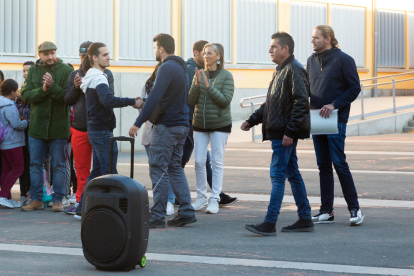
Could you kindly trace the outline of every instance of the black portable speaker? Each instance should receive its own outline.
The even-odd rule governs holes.
[[[111,158],[110,165],[112,174],[113,145],[114,141],[129,141],[131,144],[131,177],[113,174],[105,175],[92,180],[85,186],[82,213],[81,237],[84,255],[88,262],[95,266],[97,269],[106,270],[117,270],[128,271],[135,268],[136,265],[144,267],[146,263],[145,253],[147,249],[149,233],[149,209],[148,194],[146,188],[141,184],[133,179],[134,159],[134,138],[124,137],[110,137],[110,143]]]

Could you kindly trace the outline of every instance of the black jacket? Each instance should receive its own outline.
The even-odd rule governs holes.
[[[82,68],[80,66],[80,69],[72,72],[68,79],[66,90],[64,97],[65,104],[69,106],[73,106],[74,109],[72,125],[73,128],[79,131],[86,132],[87,130],[87,111],[86,104],[85,95],[81,89],[75,88],[74,83],[74,78],[78,72],[80,77],[84,77],[85,73],[84,75]],[[113,75],[111,71],[105,68],[104,72],[108,78],[110,92],[114,95],[114,80]]]
[[[273,75],[272,81],[269,87],[267,98],[265,103],[246,121],[252,126],[262,123],[263,140],[283,139],[283,135],[295,139],[304,139],[310,137],[310,111],[308,97],[309,99],[309,84],[306,71],[300,63],[291,55],[282,65],[278,67],[276,72]]]
[[[350,107],[351,103],[357,98],[361,90],[359,77],[357,72],[357,68],[354,59],[337,48],[333,48],[320,53],[315,53],[307,60],[307,70],[309,77],[311,96],[311,109],[320,109],[325,105],[333,103],[336,109],[338,109],[338,122],[347,122],[349,117]]]
[[[164,59],[156,74],[155,82],[150,94],[148,96],[139,116],[134,124],[136,126],[140,128],[143,123],[147,121],[155,110],[158,104],[164,107],[165,111],[157,123],[162,124],[168,127],[177,126],[189,126],[188,113],[188,93],[189,89],[186,63],[182,58],[174,55],[172,55]],[[173,100],[171,105],[169,107],[165,108],[171,100]]]

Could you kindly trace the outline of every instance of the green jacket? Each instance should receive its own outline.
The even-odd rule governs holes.
[[[228,71],[224,69],[216,71],[212,79],[209,80],[210,84],[208,90],[204,84],[204,79],[202,76],[200,86],[198,88],[195,84],[196,77],[195,75],[189,93],[189,105],[195,105],[195,108],[192,125],[198,128],[209,129],[213,130],[230,125],[232,122],[230,105],[234,94],[234,82],[232,74]],[[209,72],[206,70],[206,76],[209,77]]]
[[[31,104],[30,121],[28,133],[30,137],[47,140],[66,138],[70,136],[70,107],[65,105],[64,98],[68,78],[73,69],[69,66],[63,63],[62,59],[60,59],[51,67],[46,67],[38,59],[35,64],[30,68],[25,81],[26,81],[22,91],[22,96],[24,101]],[[46,92],[43,91],[43,76],[48,72],[51,74],[54,82],[52,87]]]

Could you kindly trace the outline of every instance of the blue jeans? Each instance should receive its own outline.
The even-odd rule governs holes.
[[[311,210],[307,196],[305,185],[301,176],[297,162],[296,148],[297,144],[297,140],[294,140],[293,144],[287,147],[283,147],[281,138],[276,140],[272,140],[272,151],[273,149],[272,159],[270,167],[270,175],[272,183],[272,188],[270,201],[267,214],[264,221],[275,223],[277,221],[284,195],[285,185],[285,180],[287,177],[290,183],[292,191],[298,211],[298,216],[307,220],[311,220]]]
[[[31,183],[30,192],[32,200],[42,201],[43,193],[43,165],[48,147],[51,157],[52,168],[53,174],[53,202],[61,202],[65,194],[65,176],[66,172],[65,159],[65,153],[67,141],[67,138],[60,139],[46,140],[34,138],[29,136],[28,141],[29,141],[30,163],[30,175]]]
[[[90,174],[86,181],[86,185],[92,180],[97,177],[104,175],[110,174],[110,137],[113,137],[113,133],[109,131],[88,131],[88,135],[89,141],[92,147],[93,166]],[[112,174],[118,174],[116,167],[117,163],[118,151],[117,142],[115,141],[113,145],[113,159]],[[83,194],[82,192],[81,200],[76,210],[76,214],[80,214],[82,209]]]
[[[346,122],[338,122],[338,134],[320,135],[313,135],[313,141],[319,170],[320,182],[321,204],[320,211],[330,213],[333,211],[334,195],[334,179],[332,165],[332,163],[339,178],[343,193],[349,209],[359,209],[358,197],[354,182],[344,153],[346,133]]]

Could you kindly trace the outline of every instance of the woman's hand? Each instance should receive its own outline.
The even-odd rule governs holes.
[[[199,87],[201,80],[201,70],[198,70],[196,67],[195,69],[195,73],[196,79],[195,84],[198,88]]]
[[[209,83],[208,78],[207,78],[204,70],[202,69],[201,68],[201,72],[203,76],[204,80],[204,84],[206,88],[209,88]]]

